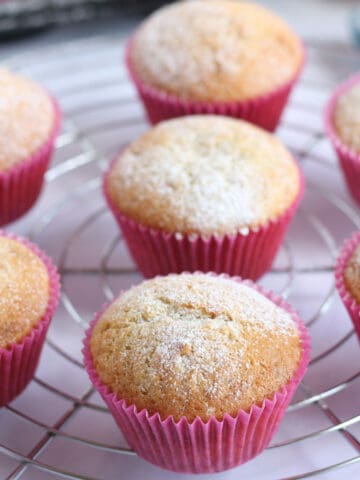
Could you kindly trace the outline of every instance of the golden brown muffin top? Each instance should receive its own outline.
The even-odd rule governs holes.
[[[252,3],[223,0],[204,1],[192,0],[163,7],[148,18],[140,27],[135,37],[130,56],[131,63],[136,73],[145,83],[163,91],[191,100],[228,101],[252,98],[269,92],[291,80],[299,70],[303,61],[303,49],[298,38],[282,20],[262,7]]]
[[[335,110],[334,121],[336,130],[343,143],[356,152],[360,154],[360,83],[359,83],[348,90],[339,97]]]
[[[269,397],[287,383],[297,369],[301,354],[301,344],[297,327],[290,314],[250,287],[230,279],[200,274],[183,274],[157,278],[146,281],[122,294],[103,314],[94,328],[90,343],[91,354],[95,368],[102,381],[121,398],[141,409],[145,408],[151,413],[158,412],[163,419],[172,414],[176,420],[184,416],[190,421],[199,416],[206,421],[211,415],[221,419],[225,413],[235,415],[239,409],[248,409],[254,404],[261,404],[265,397]]]
[[[344,279],[346,287],[351,294],[360,305],[360,244],[355,249],[344,271]]]
[[[284,213],[293,202],[299,191],[299,171],[289,152],[274,136],[248,123],[226,117],[206,115],[199,115],[162,122],[135,141],[118,157],[107,180],[109,195],[118,209],[128,217],[144,225],[170,232],[192,233],[208,235],[215,234],[233,234],[242,229],[262,225]]]
[[[26,159],[45,143],[54,127],[54,117],[55,119],[54,107],[48,94],[39,86],[30,80],[14,74],[4,69],[0,69],[0,171],[5,171],[17,164]]]
[[[26,246],[16,240],[0,236],[0,348],[5,348],[16,342],[20,341],[38,323],[45,312],[49,301],[49,278],[46,266],[40,258]]]

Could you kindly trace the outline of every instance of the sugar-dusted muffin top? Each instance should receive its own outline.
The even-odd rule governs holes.
[[[191,100],[228,101],[252,98],[267,93],[291,80],[299,70],[303,61],[303,49],[298,38],[280,18],[263,8],[252,3],[223,0],[204,1],[193,0],[177,3],[162,8],[149,17],[140,27],[136,34],[130,55],[130,61],[136,73],[145,83],[163,91]]]
[[[46,266],[38,256],[27,247],[16,240],[0,236],[0,348],[5,348],[22,339],[38,323],[45,312],[49,301],[49,278]]]
[[[334,121],[336,130],[343,143],[356,152],[360,154],[360,82],[341,95],[338,100],[335,108]]]
[[[344,271],[344,279],[346,287],[351,294],[360,305],[360,244],[355,249]]]
[[[301,342],[298,329],[290,315],[252,288],[233,280],[201,274],[183,274],[157,278],[146,281],[122,294],[103,314],[94,328],[90,342],[90,349],[95,368],[102,381],[116,394],[139,409],[145,408],[151,413],[158,412],[163,419],[172,414],[176,420],[184,416],[190,421],[199,415],[204,421],[211,416],[222,418],[225,413],[235,415],[239,409],[248,409],[254,404],[259,404],[287,383],[297,369],[301,354]]]
[[[48,94],[39,86],[30,80],[14,74],[4,69],[0,69],[0,171],[5,171],[24,160],[25,160],[39,148],[48,138],[54,126],[55,113],[53,104]]]
[[[141,224],[165,231],[208,235],[215,234],[235,233],[242,229],[257,226],[279,216],[292,204],[299,191],[299,172],[294,160],[282,144],[272,135],[248,123],[226,117],[206,115],[185,117],[161,123],[142,136],[121,153],[114,165],[107,180],[109,194],[113,202],[122,213]]]

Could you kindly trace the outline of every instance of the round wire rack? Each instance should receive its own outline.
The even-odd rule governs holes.
[[[82,366],[81,346],[84,329],[97,310],[121,290],[140,280],[113,219],[101,195],[101,176],[111,158],[123,146],[148,128],[144,113],[121,62],[123,42],[118,36],[108,35],[39,49],[5,61],[10,67],[43,83],[57,96],[64,113],[64,124],[42,196],[31,213],[11,227],[13,231],[29,236],[53,257],[62,276],[62,293],[60,306],[52,324],[36,376],[24,393],[10,405],[0,411],[0,477],[4,479],[105,479],[179,479],[183,476],[159,470],[138,458],[129,449],[106,408],[90,384]],[[334,155],[322,130],[322,109],[333,87],[360,66],[360,54],[354,50],[309,43],[308,65],[284,115],[277,133],[291,149],[303,168],[307,181],[306,195],[271,272],[261,279],[262,285],[284,295],[297,308],[309,327],[313,340],[313,352],[310,367],[270,447],[262,455],[237,469],[217,475],[218,479],[283,479],[292,480],[317,476],[328,479],[360,478],[360,350],[351,323],[334,289],[333,266],[340,243],[355,230],[360,229],[359,211],[348,195]]]

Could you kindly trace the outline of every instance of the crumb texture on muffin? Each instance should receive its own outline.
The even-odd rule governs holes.
[[[44,144],[49,137],[54,126],[55,113],[53,104],[48,94],[39,86],[30,80],[14,74],[4,69],[0,69],[0,171],[5,171],[17,164],[25,160]]]
[[[20,341],[40,320],[46,310],[49,298],[49,280],[46,266],[40,258],[26,246],[16,240],[0,236],[0,348],[5,348],[16,342]]]
[[[360,244],[355,249],[344,271],[344,278],[346,287],[351,294],[360,305]]]
[[[360,154],[360,82],[341,95],[338,100],[335,109],[334,120],[336,131],[343,143],[356,152]]]
[[[224,117],[207,115],[198,115],[163,122],[132,143],[119,157],[115,163],[107,180],[108,192],[112,201],[121,213],[141,224],[164,231],[206,235],[217,234],[235,234],[242,229],[262,225],[284,213],[293,203],[299,192],[299,172],[294,160],[278,139],[260,129],[245,122]]]
[[[149,17],[142,25],[136,35],[130,54],[131,64],[139,78],[145,83],[163,91],[188,99],[203,101],[230,101],[247,99],[265,94],[290,81],[299,70],[303,61],[303,49],[298,38],[282,20],[262,7],[252,3],[223,0],[214,0],[210,2],[194,0],[174,4],[162,8]]]
[[[122,294],[103,314],[94,328],[90,342],[90,350],[95,368],[102,381],[116,394],[139,409],[145,408],[151,413],[158,412],[162,418],[172,415],[177,420],[184,416],[190,421],[199,416],[206,421],[211,415],[221,419],[225,413],[235,415],[239,409],[248,409],[255,404],[260,404],[287,383],[297,369],[301,353],[301,343],[298,330],[291,315],[251,288],[233,280],[201,274],[182,274],[148,280]]]

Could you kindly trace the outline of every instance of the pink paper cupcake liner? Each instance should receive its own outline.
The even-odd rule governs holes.
[[[17,219],[27,212],[34,204],[40,193],[43,183],[44,176],[50,161],[54,148],[56,137],[60,128],[61,120],[61,115],[60,110],[55,100],[53,100],[55,115],[54,125],[49,137],[45,143],[27,159],[23,161],[4,172],[0,172],[0,226],[5,225]]]
[[[347,289],[346,284],[345,286],[344,272],[355,249],[360,244],[360,232],[356,232],[347,240],[345,242],[342,247],[335,266],[335,281],[338,292],[343,303],[347,310],[359,339],[360,341],[360,305]]]
[[[172,471],[184,473],[212,473],[226,470],[244,463],[257,455],[267,447],[277,428],[294,393],[305,373],[310,359],[310,337],[301,319],[284,300],[271,292],[267,292],[249,281],[244,281],[244,283],[260,292],[277,305],[290,313],[300,332],[302,351],[300,362],[292,379],[270,398],[266,398],[261,405],[253,405],[249,411],[240,410],[235,417],[226,414],[221,421],[212,416],[206,423],[198,417],[190,424],[184,416],[177,422],[172,416],[162,419],[158,413],[151,414],[145,409],[138,411],[135,405],[127,405],[125,400],[117,397],[100,379],[93,365],[89,345],[94,326],[107,307],[102,310],[90,324],[84,340],[84,364],[91,381],[101,395],[129,444],[139,456],[156,465]],[[233,277],[238,281],[242,279]]]
[[[43,316],[36,326],[20,341],[11,345],[7,348],[0,348],[0,408],[10,402],[21,393],[32,379],[37,366],[49,325],[58,304],[60,287],[59,278],[57,271],[51,260],[35,245],[25,239],[0,231],[0,235],[15,239],[31,249],[43,262],[47,269],[49,277],[49,300],[47,308]]]
[[[201,271],[205,272],[226,273],[230,275],[256,280],[269,270],[281,244],[284,236],[302,198],[304,190],[304,178],[299,168],[300,187],[298,195],[291,206],[282,215],[266,224],[255,229],[251,229],[246,233],[239,233],[231,235],[205,237],[200,235],[191,235],[172,233],[156,230],[140,224],[122,214],[114,204],[107,189],[107,180],[113,166],[114,161],[104,178],[103,191],[108,204],[122,232],[134,260],[138,268],[146,278],[174,273]]]
[[[186,100],[176,96],[157,89],[144,83],[137,75],[132,65],[130,52],[134,39],[133,35],[126,46],[125,59],[128,70],[146,110],[148,118],[151,124],[155,124],[166,119],[188,115],[197,114],[215,114],[228,116],[242,119],[257,125],[269,131],[274,131],[279,122],[280,118],[289,96],[301,73],[305,59],[305,49],[303,46],[303,63],[292,79],[290,81],[268,93],[251,99],[245,100],[226,102],[212,101],[196,101]]]
[[[334,114],[338,99],[342,95],[356,84],[360,82],[360,74],[357,74],[339,86],[334,92],[326,106],[324,114],[324,119],[325,129],[328,136],[338,157],[341,168],[343,172],[344,178],[350,193],[356,202],[360,205],[360,155],[343,143],[343,142],[338,135],[334,123]]]

